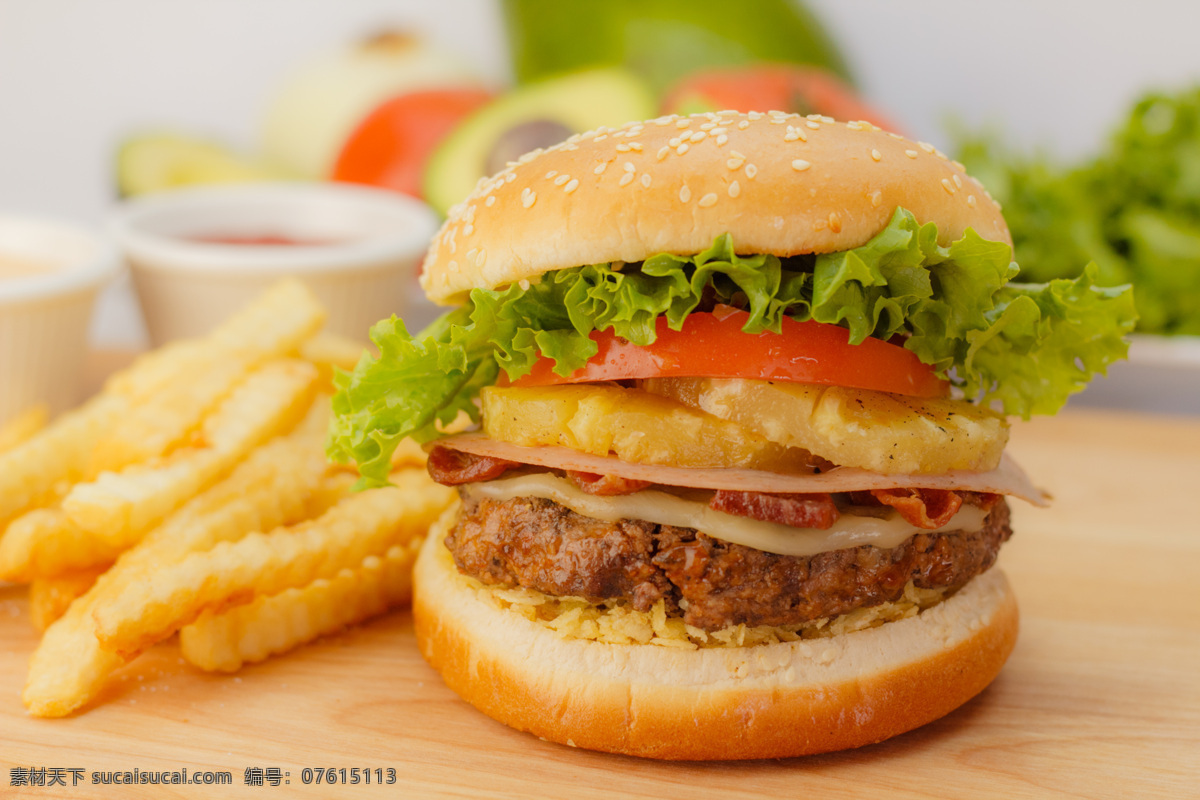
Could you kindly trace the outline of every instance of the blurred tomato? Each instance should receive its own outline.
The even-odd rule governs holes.
[[[803,114],[823,114],[843,121],[864,120],[890,131],[898,130],[887,116],[863,102],[847,84],[825,70],[781,65],[765,65],[751,67],[718,69],[695,73],[676,85],[666,96],[663,103],[665,113],[696,113],[708,111],[733,110],[742,112],[778,110]]]
[[[381,104],[363,120],[345,142],[337,159],[331,176],[333,180],[365,184],[393,189],[420,198],[422,175],[432,152],[462,119],[492,99],[492,93],[476,88],[456,88],[413,92],[398,96]]]

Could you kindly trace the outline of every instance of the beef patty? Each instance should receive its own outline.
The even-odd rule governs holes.
[[[1003,498],[993,506],[979,531],[919,532],[897,547],[886,549],[867,545],[805,557],[778,555],[719,540],[693,530],[627,518],[613,523],[582,516],[552,501],[539,498],[518,498],[502,502],[482,499],[467,504],[445,542],[460,570],[487,584],[526,587],[557,596],[581,596],[592,602],[624,598],[640,611],[647,611],[661,598],[671,613],[682,612],[686,623],[711,632],[738,623],[787,626],[899,599],[909,579],[919,588],[958,588],[994,564],[1000,545],[1010,537],[1009,509]]]

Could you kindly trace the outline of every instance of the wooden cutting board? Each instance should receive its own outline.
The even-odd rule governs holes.
[[[966,706],[921,730],[857,751],[800,759],[726,764],[659,763],[574,750],[517,733],[477,713],[445,688],[416,652],[410,615],[400,612],[230,677],[206,675],[183,663],[174,645],[159,646],[119,674],[100,703],[71,719],[39,720],[27,717],[18,698],[28,657],[36,644],[22,588],[0,589],[0,797],[514,797],[804,797],[841,798],[1200,797],[1200,519],[1193,504],[1200,493],[1200,421],[1080,411],[1015,426],[1011,451],[1057,500],[1048,511],[1015,504],[1014,537],[999,559],[1020,598],[1023,628],[1015,652],[995,684]],[[232,787],[90,786],[92,771],[174,770],[231,772]],[[65,787],[17,789],[9,785],[13,767],[82,768],[80,786]],[[371,769],[370,784],[305,784],[305,768]],[[245,786],[247,768],[280,768],[280,786]]]

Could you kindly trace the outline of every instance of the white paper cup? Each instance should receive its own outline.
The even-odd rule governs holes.
[[[116,275],[121,265],[114,249],[100,239],[76,227],[52,221],[18,216],[0,215],[0,260],[7,258],[46,264],[47,270],[20,277],[4,277],[0,269],[0,424],[33,405],[46,404],[52,412],[62,411],[80,401],[88,332],[94,301],[99,289]]]
[[[437,227],[437,216],[422,202],[397,193],[348,184],[298,182],[254,184],[197,188],[146,196],[123,205],[111,219],[111,230],[130,267],[152,344],[205,334],[279,278],[293,276],[310,285],[329,311],[328,330],[365,341],[371,324],[402,310],[418,289],[414,275]],[[203,238],[276,236],[297,240],[302,244],[232,244],[198,240]]]

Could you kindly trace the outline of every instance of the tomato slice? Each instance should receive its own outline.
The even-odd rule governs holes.
[[[913,353],[896,344],[869,338],[857,345],[849,344],[849,331],[840,326],[812,321],[800,322],[785,318],[780,333],[747,334],[741,330],[749,314],[727,307],[719,307],[712,313],[694,313],[688,316],[681,331],[670,330],[664,317],[656,320],[657,340],[643,348],[615,335],[610,329],[591,333],[600,350],[585,366],[566,377],[553,373],[554,360],[543,356],[536,361],[531,372],[513,383],[517,386],[535,386],[659,377],[700,377],[743,378],[837,385],[923,397],[944,397],[950,386]]]
[[[374,109],[355,129],[344,144],[335,164],[331,177],[335,181],[359,183],[393,189],[412,196],[421,197],[421,185],[425,166],[436,147],[465,117],[492,99],[491,92],[474,88],[447,88],[412,92],[392,98]]]

